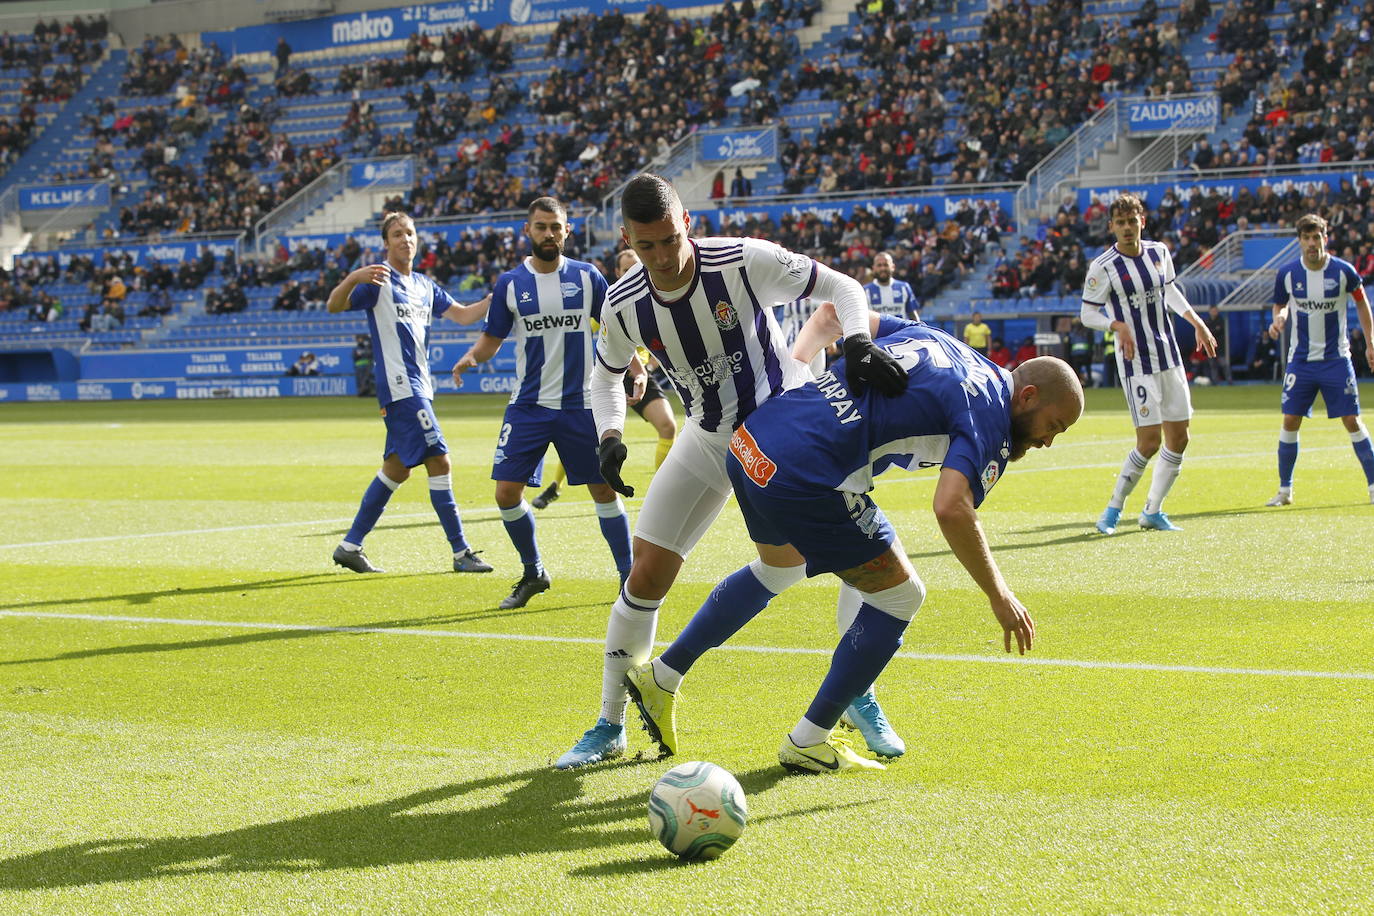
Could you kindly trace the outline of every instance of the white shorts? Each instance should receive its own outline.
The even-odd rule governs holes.
[[[732,429],[708,434],[692,421],[688,421],[652,479],[637,517],[635,536],[686,557],[708,529],[723,507],[732,490],[725,468],[725,460]]]
[[[1158,425],[1162,422],[1188,421],[1192,415],[1190,392],[1185,371],[1181,365],[1160,372],[1135,376],[1122,380],[1134,427],[1144,427]]]

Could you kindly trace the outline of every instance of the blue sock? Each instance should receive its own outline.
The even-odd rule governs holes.
[[[1366,476],[1367,485],[1374,486],[1374,446],[1366,433],[1360,441],[1352,441],[1354,450]]]
[[[1299,450],[1299,444],[1295,434],[1292,442],[1285,442],[1281,437],[1278,447],[1278,469],[1280,486],[1287,488],[1292,486],[1293,473]]]
[[[853,624],[841,639],[832,657],[832,663],[815,698],[805,714],[806,719],[823,729],[831,729],[837,724],[847,707],[873,684],[902,643],[902,635],[909,623],[886,613],[865,602],[861,606]]]
[[[524,565],[542,573],[542,566],[535,536],[535,520],[527,504],[523,500],[517,506],[499,509],[506,530]]]
[[[429,482],[431,502],[454,553],[458,553],[468,549],[468,544],[464,538],[459,511],[451,487],[451,476],[446,474],[429,477]]]
[[[632,561],[632,553],[628,518],[622,503],[618,497],[613,503],[596,503],[596,510],[602,534],[611,550],[617,570],[623,578],[629,571]]]
[[[393,492],[400,484],[388,479],[379,471],[366,489],[352,525],[344,540],[348,543],[361,546],[365,537],[375,526],[383,512]]]
[[[681,633],[662,654],[661,662],[682,675],[708,650],[720,645],[746,624],[764,608],[774,596],[759,580],[750,567],[746,566],[733,573],[715,587]]]

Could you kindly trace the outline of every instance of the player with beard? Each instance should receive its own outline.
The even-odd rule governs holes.
[[[1054,357],[1037,357],[1008,372],[942,331],[917,323],[885,316],[875,342],[897,360],[910,377],[905,392],[893,398],[848,389],[842,360],[814,381],[764,402],[732,435],[727,470],[752,541],[790,554],[812,576],[831,571],[865,598],[834,653],[831,667],[803,718],[783,741],[778,758],[786,768],[816,772],[885,768],[881,763],[858,755],[845,738],[831,734],[850,705],[868,689],[900,646],[903,632],[924,601],[925,589],[887,518],[868,495],[875,475],[890,467],[941,469],[932,505],[942,533],[957,559],[987,596],[1010,653],[1013,636],[1022,654],[1032,647],[1035,624],[1006,584],[990,552],[976,510],[1007,467],[1033,447],[1047,447],[1082,415],[1083,391],[1070,365]],[[675,744],[674,692],[695,660],[742,628],[756,614],[707,602],[662,655],[630,673],[634,697],[650,731],[666,733]]]
[[[916,297],[910,285],[894,277],[895,264],[891,254],[887,252],[881,252],[875,257],[872,268],[874,279],[864,286],[871,310],[883,315],[894,315],[919,321]]]
[[[553,197],[540,197],[530,205],[526,229],[533,255],[497,279],[485,329],[471,349],[456,362],[452,377],[461,386],[461,373],[492,358],[508,336],[516,342],[516,383],[504,417],[493,459],[492,479],[496,482],[495,499],[504,524],[524,566],[523,573],[500,608],[519,608],[552,585],[537,548],[534,516],[523,496],[526,484],[539,486],[541,461],[550,444],[556,449],[571,485],[588,485],[604,537],[623,581],[631,566],[629,522],[621,498],[602,480],[597,457],[598,442],[586,384],[592,361],[593,342],[592,321],[599,318],[609,284],[591,264],[564,257],[563,251],[570,229],[565,206]]]

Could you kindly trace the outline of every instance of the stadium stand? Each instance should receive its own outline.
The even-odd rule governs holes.
[[[1370,275],[1369,179],[1350,173],[1335,187],[1309,187],[1292,168],[1365,162],[1374,132],[1370,34],[1374,5],[1262,2],[1060,0],[1000,4],[976,0],[865,4],[805,44],[797,37],[823,8],[818,2],[746,2],[683,18],[659,7],[634,18],[620,12],[566,17],[544,29],[460,27],[341,51],[227,56],[215,42],[173,36],[151,37],[127,53],[105,47],[103,22],[82,20],[0,40],[0,162],[16,172],[24,145],[61,118],[73,125],[59,149],[23,156],[23,181],[110,180],[116,197],[69,250],[195,242],[206,232],[244,233],[239,244],[201,245],[190,271],[151,253],[134,266],[100,254],[26,258],[0,282],[0,344],[101,348],[335,344],[362,330],[358,320],[320,312],[321,291],[366,258],[367,223],[336,227],[326,241],[274,240],[260,258],[244,247],[259,221],[346,157],[415,156],[415,186],[393,201],[421,220],[421,265],[467,302],[527,252],[515,225],[530,198],[549,192],[589,211],[640,168],[663,168],[679,143],[704,128],[778,128],[777,161],[754,167],[729,192],[723,167],[702,220],[724,234],[763,234],[865,279],[874,253],[889,249],[932,320],[953,323],[980,309],[1007,338],[1047,316],[1073,314],[1083,265],[1106,238],[1101,205],[1083,200],[1018,225],[1009,209],[980,203],[938,213],[928,205],[894,213],[883,201],[896,188],[939,192],[1023,179],[1032,167],[1114,98],[1217,91],[1222,123],[1175,164],[1173,188],[1151,201],[1153,231],[1172,245],[1181,270],[1233,231],[1286,225],[1307,209],[1327,213],[1338,249]],[[583,237],[583,256],[604,261],[613,253],[606,233]],[[1273,175],[1274,184],[1229,194],[1218,181]],[[1218,301],[1231,286],[1198,287],[1198,302]],[[790,194],[788,213],[756,209]],[[115,275],[127,290],[117,304],[106,293]],[[40,80],[19,76],[46,53]]]

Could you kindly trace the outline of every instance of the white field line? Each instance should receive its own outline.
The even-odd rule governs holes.
[[[6,550],[165,537],[174,537],[259,530],[290,527],[350,524],[353,519],[349,518],[310,520],[157,532],[134,533],[17,543],[0,544],[0,550]],[[1016,475],[1038,472],[1066,472],[1093,469],[1120,469],[1120,462],[1032,467],[1016,467]],[[1273,456],[1271,451],[1218,455],[1190,456],[1187,460],[1191,462],[1241,459]],[[893,475],[880,477],[879,482],[892,483],[936,479],[931,473],[920,475]],[[400,519],[430,517],[432,513],[387,514],[387,519]],[[1304,454],[1318,451],[1343,450],[1344,446],[1316,446],[1302,449]],[[478,521],[496,517],[470,511],[463,517]],[[623,498],[626,503],[639,503],[643,497]],[[564,505],[571,505],[581,501],[575,499]]]
[[[0,610],[0,618],[28,618],[106,623],[120,623],[246,630],[426,637],[556,644],[604,645],[602,638],[554,636],[407,628],[327,626],[265,622],[228,621],[5,610]],[[1349,672],[1184,665],[1043,658],[1002,655],[993,656],[898,652],[896,658],[919,661],[981,663],[1194,674],[1374,681],[1374,672]],[[787,655],[831,656],[831,649],[740,645],[727,644],[718,648],[724,651]]]

